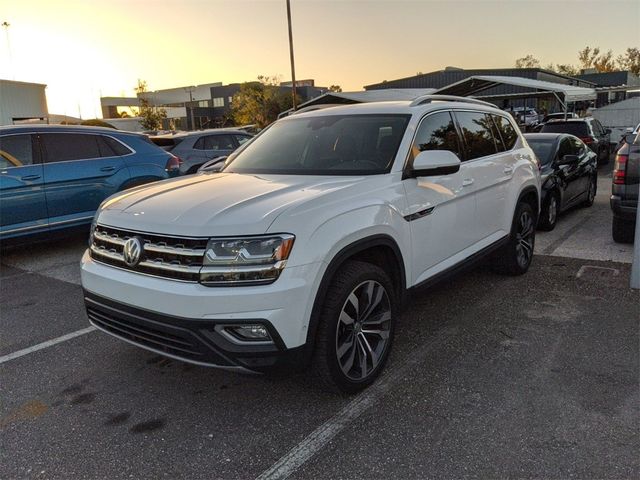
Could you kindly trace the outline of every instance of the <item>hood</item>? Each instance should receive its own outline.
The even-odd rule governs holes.
[[[127,191],[108,199],[103,205],[98,218],[99,223],[107,226],[144,232],[188,236],[217,236],[259,234],[265,233],[278,215],[291,206],[300,204],[310,199],[343,189],[364,180],[365,177],[314,176],[292,175],[257,175],[226,173],[205,173],[156,183]]]

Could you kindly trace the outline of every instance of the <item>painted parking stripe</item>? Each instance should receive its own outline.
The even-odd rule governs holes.
[[[287,478],[314,456],[339,433],[371,407],[405,377],[409,370],[418,365],[436,345],[443,344],[446,339],[455,335],[456,329],[452,328],[443,331],[425,344],[411,352],[411,358],[388,374],[382,376],[378,381],[347,404],[341,411],[315,430],[268,469],[259,475],[255,480],[281,480]]]
[[[96,328],[92,326],[69,333],[64,335],[41,343],[0,357],[0,364],[49,347],[66,341],[91,332],[96,330]]]

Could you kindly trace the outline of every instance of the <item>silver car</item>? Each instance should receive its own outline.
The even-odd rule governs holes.
[[[212,129],[201,131],[159,135],[150,137],[151,141],[165,150],[180,158],[182,162],[180,169],[181,174],[188,174],[195,173],[203,164],[216,157],[227,156],[244,143],[251,139],[252,135],[245,131],[232,129]]]

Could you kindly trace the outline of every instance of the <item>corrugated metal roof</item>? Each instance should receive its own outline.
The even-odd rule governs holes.
[[[563,95],[566,102],[572,102],[596,99],[596,94],[595,89],[538,80],[529,78],[506,76],[472,76],[437,90],[435,94],[466,96],[471,96],[488,99],[491,98],[524,98],[530,95],[526,92],[516,93],[508,95],[486,96],[479,95],[482,92],[500,85],[509,85],[526,88],[534,90],[533,94],[539,95],[542,92],[558,93]]]
[[[431,88],[421,89],[388,89],[348,92],[328,92],[312,99],[298,106],[298,110],[316,105],[335,104],[344,104],[363,103],[387,101],[410,101],[420,96],[432,93],[436,90]],[[285,117],[292,112],[292,108],[279,114],[279,118]]]

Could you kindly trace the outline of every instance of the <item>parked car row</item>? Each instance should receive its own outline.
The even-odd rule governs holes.
[[[573,135],[578,138],[588,146],[591,150],[597,154],[598,164],[608,164],[611,150],[610,139],[611,129],[605,129],[599,121],[592,117],[585,117],[585,118],[562,120],[552,120],[542,125],[538,133],[564,133]]]
[[[184,174],[196,173],[203,164],[218,157],[227,156],[244,143],[251,139],[252,135],[242,130],[224,129],[202,131],[160,135],[151,137],[151,141],[165,150],[179,157],[182,161],[179,171]]]
[[[156,137],[151,140],[145,135],[97,127],[38,125],[0,127],[0,242],[15,241],[21,238],[40,236],[78,227],[88,227],[100,203],[114,193],[147,183],[194,172],[204,163],[213,158],[230,153],[252,137],[242,130],[200,132]]]
[[[592,206],[595,198],[597,186],[597,155],[587,147],[583,141],[572,135],[560,133],[543,133],[541,134],[528,134],[524,135],[540,162],[542,187],[541,202],[541,209],[538,226],[542,230],[552,230],[555,226],[560,213],[577,205]]]

